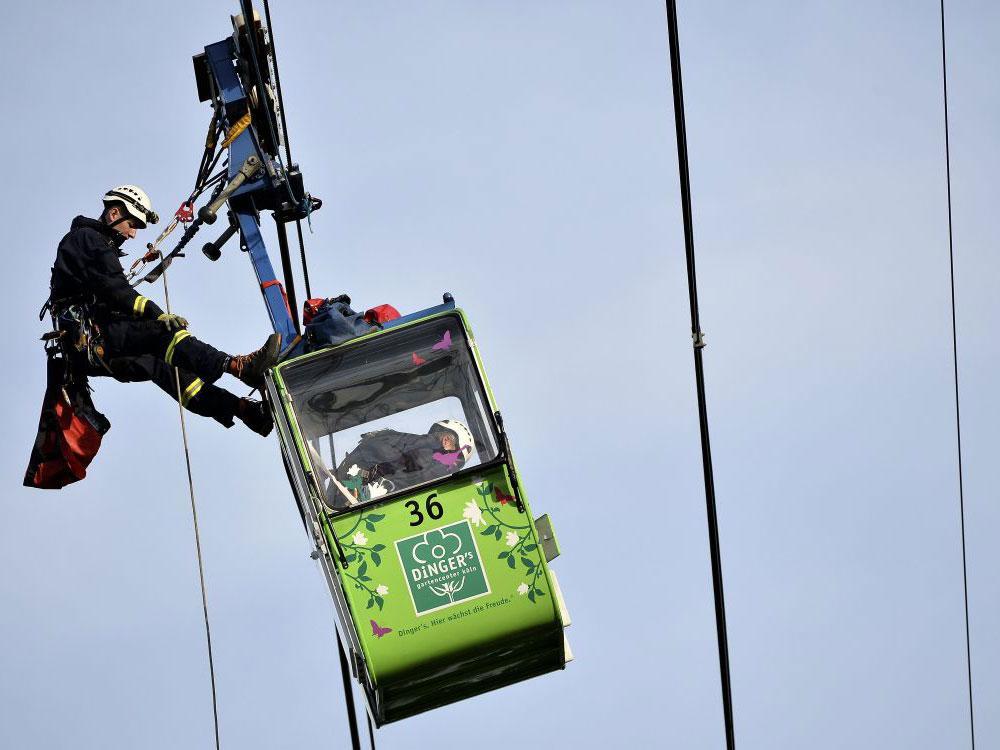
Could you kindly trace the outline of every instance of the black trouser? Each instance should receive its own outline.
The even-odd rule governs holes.
[[[180,404],[193,413],[212,418],[227,427],[231,427],[239,405],[239,398],[228,391],[202,379],[187,370],[178,368],[181,395]],[[104,360],[107,370],[99,365],[90,366],[88,374],[92,376],[110,376],[121,382],[142,382],[151,381],[177,401],[178,393],[175,369],[153,355],[143,355],[138,357],[120,357]]]
[[[224,373],[228,355],[199,340],[185,330],[169,331],[162,322],[149,320],[125,320],[108,321],[100,325],[106,370],[98,364],[89,368],[88,374],[94,376],[110,376],[121,382],[140,382],[151,381],[176,400],[178,396],[174,368],[178,368],[180,379],[180,404],[195,414],[214,418],[227,427],[232,425],[238,408],[239,397],[213,384]]]
[[[224,372],[228,355],[197,339],[185,329],[171,331],[161,322],[153,320],[115,319],[98,325],[105,352],[105,359],[153,355],[171,365],[190,371],[207,382],[214,383]]]

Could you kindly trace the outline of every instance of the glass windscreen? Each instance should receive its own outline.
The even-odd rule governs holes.
[[[449,315],[395,331],[391,330],[366,342],[329,352],[281,370],[314,475],[329,507],[340,509],[383,498],[492,460],[499,453],[489,406],[459,317]]]

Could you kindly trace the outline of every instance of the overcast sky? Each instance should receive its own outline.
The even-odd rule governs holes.
[[[450,290],[471,318],[535,512],[551,514],[564,552],[555,564],[574,622],[568,634],[578,659],[565,670],[379,730],[379,748],[723,747],[723,733],[663,7],[655,1],[439,2],[274,2],[272,11],[293,150],[310,191],[325,201],[307,237],[313,294],[350,293],[361,309],[387,301],[406,313],[435,304]],[[952,378],[939,16],[937,1],[764,3],[681,2],[680,19],[706,369],[727,603],[737,742],[742,749],[947,749],[969,747],[959,510]],[[166,217],[190,190],[211,111],[197,100],[190,56],[229,33],[233,2],[11,4],[0,34],[6,175],[0,193],[8,263],[2,314],[7,425],[0,553],[0,746],[14,748],[209,748],[212,717],[196,561],[176,405],[151,385],[95,381],[95,401],[114,423],[86,481],[51,494],[20,487],[43,391],[40,308],[56,246],[75,214],[97,214],[102,192],[123,181],[141,184]],[[348,743],[329,598],[281,468],[277,440],[190,416],[188,424],[208,585],[223,748],[342,747]],[[955,238],[973,672],[978,746],[1000,747],[1000,559],[998,341],[1000,117],[1000,6],[985,0],[950,0],[947,7]],[[249,263],[230,247],[215,265],[195,250],[170,270],[171,302],[196,335],[235,354],[260,346],[269,327]]]

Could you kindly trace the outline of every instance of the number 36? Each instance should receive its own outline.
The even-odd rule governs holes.
[[[425,505],[426,514],[432,519],[436,520],[441,518],[443,514],[443,509],[440,503],[435,500],[437,494],[433,493],[426,498]],[[410,510],[410,514],[415,519],[410,522],[409,526],[419,526],[425,520],[424,515],[421,511],[418,501],[414,500],[409,500],[404,504]]]

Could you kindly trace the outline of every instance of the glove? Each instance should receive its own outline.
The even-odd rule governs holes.
[[[186,319],[178,315],[170,313],[164,313],[157,317],[157,321],[164,323],[168,330],[178,330],[187,328],[188,322]]]

